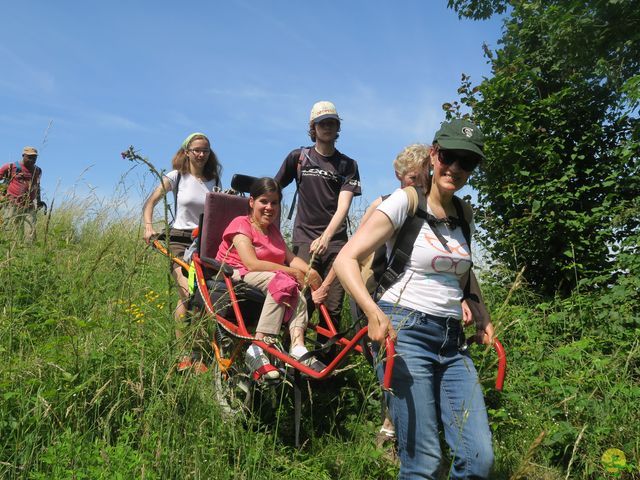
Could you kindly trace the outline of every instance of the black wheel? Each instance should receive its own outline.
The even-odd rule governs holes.
[[[232,417],[243,416],[250,412],[253,393],[253,381],[249,378],[238,372],[232,372],[229,370],[223,373],[217,363],[213,366],[214,388],[214,393],[216,400],[220,407],[223,415],[227,417]]]
[[[250,411],[253,388],[253,381],[244,370],[244,362],[241,353],[237,350],[242,349],[242,342],[217,327],[212,345],[215,356],[212,362],[212,369],[214,393],[216,400],[225,416],[232,417],[245,414]]]

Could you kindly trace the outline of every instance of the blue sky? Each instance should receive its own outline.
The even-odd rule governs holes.
[[[481,22],[459,20],[454,12],[446,8],[446,0],[418,0],[390,2],[357,0],[329,0],[324,2],[238,0],[179,2],[157,1],[59,2],[26,0],[21,2],[3,2],[0,46],[0,162],[18,160],[24,144],[42,149],[38,163],[43,169],[44,199],[61,198],[71,190],[109,198],[120,180],[141,186],[129,190],[131,204],[136,206],[152,182],[141,167],[129,172],[132,165],[118,155],[131,144],[160,168],[170,168],[170,160],[184,138],[193,131],[207,132],[223,166],[223,184],[228,186],[232,174],[274,175],[289,150],[310,143],[306,133],[309,111],[315,100],[333,100],[343,120],[339,149],[359,162],[365,203],[397,187],[390,162],[403,147],[412,142],[430,142],[444,116],[440,104],[456,99],[461,73],[470,74],[477,83],[490,72],[482,51],[483,41],[495,49],[501,26],[500,19]]]

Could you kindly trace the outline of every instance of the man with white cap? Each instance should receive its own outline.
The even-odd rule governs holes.
[[[6,185],[6,190],[0,194],[0,203],[3,221],[7,225],[11,224],[17,227],[19,231],[23,232],[27,241],[34,242],[36,233],[35,229],[36,213],[37,209],[41,207],[46,208],[46,204],[41,201],[41,194],[40,183],[42,170],[35,165],[38,155],[37,148],[25,146],[22,153],[22,160],[5,164],[0,167],[0,178]]]
[[[339,323],[344,295],[344,290],[338,281],[334,281],[335,275],[331,269],[334,259],[347,240],[347,227],[345,222],[353,197],[361,194],[361,186],[357,162],[335,149],[335,143],[339,136],[341,121],[334,104],[328,101],[321,101],[314,104],[310,114],[309,129],[309,137],[315,142],[313,146],[296,149],[289,153],[275,177],[283,189],[295,180],[296,184],[297,210],[293,232],[293,253],[308,262],[315,253],[313,266],[324,279],[322,285],[313,294],[313,302],[307,302],[312,310],[314,303],[325,303],[334,322]]]

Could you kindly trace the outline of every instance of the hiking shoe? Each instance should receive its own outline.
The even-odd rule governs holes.
[[[324,363],[319,360],[314,356],[303,359],[301,363],[306,366],[319,373],[327,367]],[[298,360],[305,355],[309,353],[306,347],[296,346],[290,351],[290,355],[293,359]]]
[[[245,362],[247,366],[252,373],[254,380],[258,380],[261,379],[269,381],[279,380],[280,376],[280,373],[278,369],[272,365],[262,349],[255,345],[251,345],[247,350],[245,356]]]
[[[185,356],[187,355],[183,356],[179,359],[176,368],[176,372],[181,373],[187,371],[192,366],[193,362],[191,356]]]
[[[376,435],[376,447],[383,452],[382,457],[393,464],[398,464],[399,459],[397,449],[396,432],[382,427]]]
[[[376,435],[376,444],[377,448],[381,448],[385,447],[388,443],[395,444],[396,438],[395,431],[385,428],[381,428],[379,432]]]
[[[176,366],[176,371],[179,373],[184,373],[189,372],[193,373],[197,375],[206,373],[208,370],[208,366],[193,354],[190,355],[185,355],[180,358]]]
[[[203,361],[199,360],[195,360],[192,365],[191,370],[192,373],[196,375],[204,374],[204,373],[208,372],[209,368],[208,367]]]

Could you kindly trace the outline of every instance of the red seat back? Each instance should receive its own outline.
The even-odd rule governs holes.
[[[203,222],[201,236],[201,246],[200,253],[201,257],[215,258],[222,239],[222,234],[231,221],[238,216],[248,214],[248,197],[244,197],[217,192],[207,193],[205,201]]]
[[[201,257],[215,258],[225,229],[233,219],[239,216],[248,214],[249,198],[217,192],[212,192],[207,194],[205,201],[204,214],[201,237],[201,246],[200,253]],[[275,221],[278,226],[280,222],[280,214]]]

